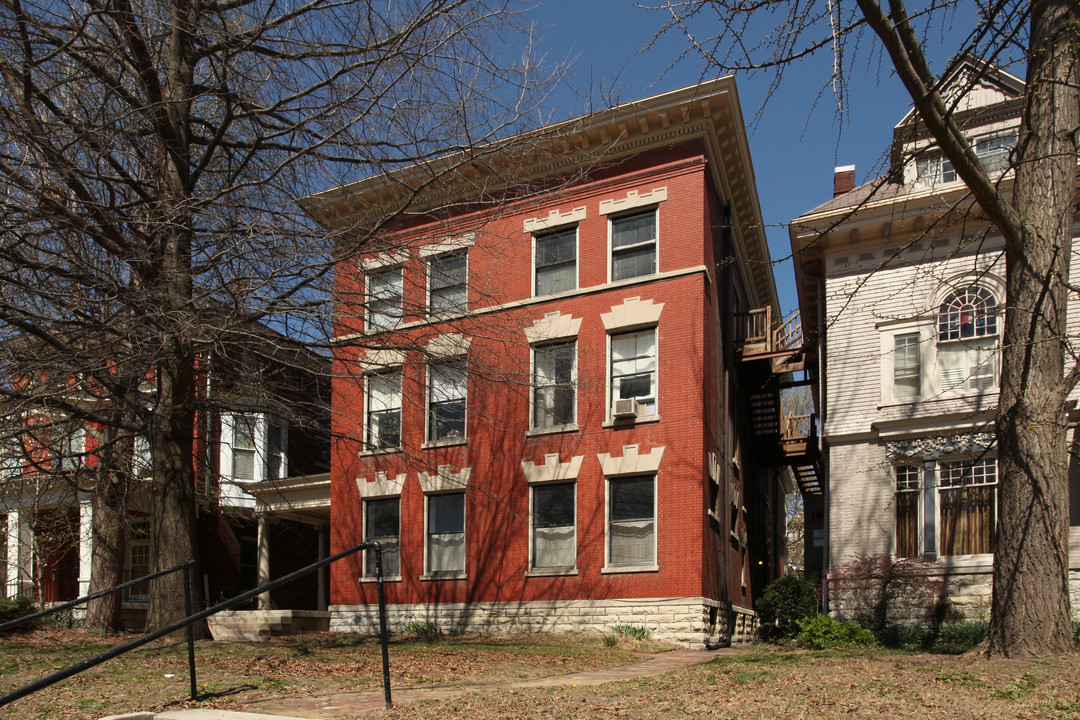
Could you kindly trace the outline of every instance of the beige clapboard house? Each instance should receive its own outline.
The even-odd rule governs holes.
[[[926,563],[932,577],[943,580],[950,604],[970,616],[985,616],[989,604],[997,498],[997,472],[993,421],[998,392],[1000,342],[1006,317],[1003,238],[981,218],[965,187],[912,110],[895,127],[890,166],[882,177],[855,187],[855,167],[836,168],[833,199],[793,220],[790,229],[804,330],[817,331],[820,371],[818,386],[825,482],[820,502],[808,502],[808,569],[822,571],[825,608],[840,614],[853,614],[837,581],[859,557],[917,558]],[[947,77],[948,99],[956,105],[956,117],[985,166],[1008,190],[1013,180],[1010,165],[1023,105],[1024,82],[1008,73],[966,59]],[[1080,607],[1080,482],[1075,467],[1070,473],[1071,502],[1070,533],[1072,606]],[[1080,305],[1073,300],[1072,322],[1080,322]],[[928,598],[907,598],[918,606]]]

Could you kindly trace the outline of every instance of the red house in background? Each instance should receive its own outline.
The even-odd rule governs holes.
[[[527,152],[508,142],[505,155],[461,167],[379,237],[380,248],[337,267],[337,348],[334,356],[331,550],[335,553],[365,539],[383,543],[392,628],[414,621],[433,622],[446,631],[607,631],[615,624],[644,625],[659,637],[697,646],[743,638],[753,626],[753,601],[783,569],[784,494],[792,488],[782,457],[758,449],[761,397],[771,398],[772,425],[779,426],[775,365],[741,361],[750,310],[779,310],[736,85],[730,76],[620,106],[541,131]],[[376,628],[374,564],[359,557],[331,568],[331,629],[368,633]],[[306,199],[308,210],[322,222],[347,228],[392,190],[421,176],[422,168],[369,179]],[[483,204],[476,188],[492,186],[498,167],[547,190],[520,191],[504,202]]]
[[[260,327],[244,336],[247,347],[222,347],[198,355],[197,419],[193,462],[198,488],[198,538],[202,577],[196,579],[197,602],[210,605],[312,562],[327,550],[329,497],[303,506],[286,506],[278,500],[293,486],[315,487],[327,469],[328,361],[290,345],[270,329]],[[0,593],[7,597],[29,596],[44,604],[67,601],[88,593],[92,568],[92,487],[104,436],[115,436],[93,425],[42,412],[5,417],[5,441],[0,449]],[[141,578],[155,569],[156,543],[150,500],[154,487],[146,436],[129,436],[134,484],[128,498],[127,538],[122,570],[124,580]],[[259,599],[258,606],[325,611],[327,598],[325,577],[315,582],[293,583]],[[146,585],[138,585],[123,592],[123,621],[130,627],[142,628],[149,595]],[[88,383],[71,383],[69,402],[91,406],[104,402]]]

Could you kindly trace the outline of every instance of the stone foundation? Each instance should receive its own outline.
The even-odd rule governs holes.
[[[595,600],[418,604],[388,605],[388,623],[391,634],[403,634],[409,622],[432,623],[446,634],[519,633],[585,633],[608,634],[615,625],[642,626],[652,631],[654,639],[675,643],[694,649],[750,641],[755,630],[757,618],[753,611],[735,606],[728,606],[704,597]],[[331,605],[330,631],[373,635],[378,633],[378,605]]]
[[[967,620],[989,620],[991,605],[992,581],[992,569],[988,566],[974,570],[952,568],[947,573],[945,594],[951,605],[951,616],[960,616]],[[891,624],[921,624],[927,621],[926,602],[916,601],[911,594],[896,598],[891,604],[888,619]],[[841,619],[858,619],[859,610],[855,603],[849,602],[839,593],[830,598],[829,613]],[[1080,569],[1069,570],[1069,584],[1071,612],[1074,620],[1080,620]]]

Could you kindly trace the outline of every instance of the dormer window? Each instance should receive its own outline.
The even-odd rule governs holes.
[[[1017,132],[1013,130],[1003,134],[989,135],[974,139],[974,150],[988,175],[1008,170],[1011,152],[1015,149],[1017,142]],[[932,186],[937,184],[954,182],[959,178],[951,161],[940,151],[931,151],[919,157],[916,162],[917,181],[922,184]]]

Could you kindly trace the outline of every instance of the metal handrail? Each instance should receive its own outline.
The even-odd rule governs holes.
[[[175,566],[99,591],[51,607],[17,619],[0,624],[0,634],[16,626],[80,605],[89,601],[112,593],[121,591],[135,585],[194,565],[195,561],[190,559]]]
[[[191,685],[191,700],[197,700],[197,685],[195,677],[193,646],[190,642],[190,625],[234,606],[255,596],[271,590],[364,549],[375,550],[377,589],[380,620],[380,637],[382,649],[384,696],[386,708],[392,709],[389,668],[388,635],[381,546],[377,542],[367,541],[229,599],[121,645],[10,692],[0,697],[0,707],[40,690],[183,628],[189,628],[189,662]],[[140,577],[140,583],[146,580]]]

